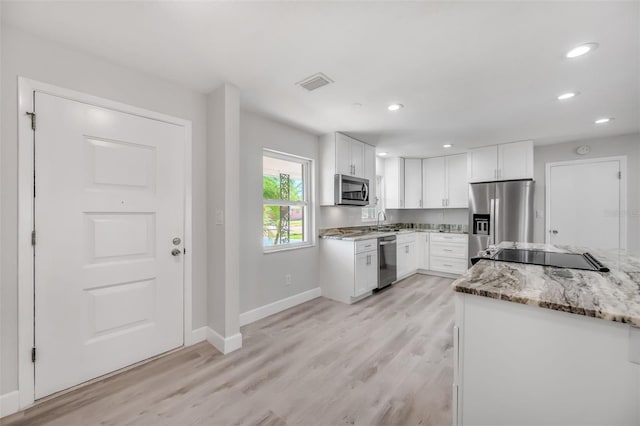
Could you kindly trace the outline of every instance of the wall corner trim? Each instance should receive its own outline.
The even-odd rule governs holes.
[[[223,354],[227,354],[236,350],[240,349],[242,346],[242,336],[239,332],[233,335],[225,338],[211,328],[207,326],[207,336],[206,340]]]
[[[16,390],[0,395],[0,418],[16,413],[20,410],[20,394],[18,390]]]
[[[208,326],[204,326],[199,328],[192,330],[191,334],[185,335],[185,346],[190,346],[203,341],[207,340],[207,332]]]
[[[240,325],[241,327],[267,317],[283,311],[321,296],[321,291],[320,286],[312,289],[274,302],[246,312],[240,314]]]

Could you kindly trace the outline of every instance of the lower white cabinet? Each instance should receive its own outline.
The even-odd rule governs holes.
[[[430,233],[426,232],[420,232],[416,234],[417,263],[417,270],[429,270],[430,266],[429,257],[429,237]]]
[[[396,241],[397,245],[397,279],[401,279],[415,273],[417,268],[417,250],[416,233],[408,233],[404,234],[399,234]]]
[[[468,262],[468,235],[464,234],[432,233],[429,242],[429,269],[433,271],[454,274],[462,274],[467,270]]]
[[[373,289],[377,288],[378,282],[378,264],[377,239],[373,239],[357,241],[349,240],[320,239],[320,265],[319,272],[322,295],[327,298],[341,302],[351,304],[371,294]]]
[[[356,254],[355,263],[354,297],[360,296],[377,288],[378,282],[378,263],[377,250]]]

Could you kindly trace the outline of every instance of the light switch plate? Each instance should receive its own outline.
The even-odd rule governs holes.
[[[542,210],[535,210],[535,216],[537,219],[542,218],[544,218],[544,211]]]
[[[216,217],[215,221],[216,225],[223,225],[224,223],[224,212],[221,210],[217,210],[216,213]]]

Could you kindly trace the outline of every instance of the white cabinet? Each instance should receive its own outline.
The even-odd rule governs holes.
[[[376,193],[376,163],[375,148],[372,146],[364,144],[364,177],[369,180],[369,205],[373,206],[377,204]]]
[[[355,270],[354,289],[353,296],[358,297],[377,288],[378,272],[378,265],[377,250],[356,254],[355,265]]]
[[[446,179],[446,208],[468,208],[469,188],[466,174],[467,164],[467,158],[466,154],[459,154],[445,157]]]
[[[417,232],[416,235],[416,241],[417,263],[416,265],[418,270],[429,270],[429,232]]]
[[[497,145],[468,150],[468,166],[467,170],[469,182],[481,182],[494,181],[497,179],[498,157]]]
[[[336,164],[336,174],[344,174],[364,178],[364,143],[340,133],[335,133],[335,140]]]
[[[340,302],[351,304],[371,294],[372,290],[378,287],[378,246],[377,239],[372,239],[359,241],[345,240],[320,239],[320,284],[323,296]]]
[[[449,156],[424,159],[422,172],[423,178],[423,207],[428,208],[468,208],[468,183],[466,177],[467,159],[466,154],[460,154]]]
[[[533,179],[533,141],[523,141],[498,145],[498,180]]]
[[[445,205],[445,188],[446,184],[445,177],[445,157],[423,159],[423,206],[426,208],[443,208]]]
[[[431,271],[443,272],[453,274],[462,274],[467,270],[468,264],[468,235],[464,234],[436,233],[431,233],[429,241],[429,266]]]
[[[468,152],[467,174],[469,182],[480,182],[510,180],[521,179],[533,179],[533,141],[521,141],[473,149]]]
[[[384,161],[385,167],[384,177],[385,181],[384,189],[385,193],[385,207],[389,209],[397,209],[404,208],[404,181],[405,173],[404,166],[406,161],[402,158],[389,158]]]
[[[333,133],[322,136],[320,140],[320,205],[325,206],[331,206],[335,204],[334,190],[335,180],[335,174],[341,174],[370,179],[370,194],[372,193],[371,188],[371,181],[375,182],[376,171],[375,170],[375,148],[362,142],[341,133]]]
[[[423,193],[422,188],[422,159],[404,159],[404,170],[405,208],[421,208],[423,204],[422,197]]]
[[[417,252],[416,233],[408,233],[406,234],[399,234],[397,237],[396,245],[397,255],[397,277],[399,280],[415,273],[417,268]]]

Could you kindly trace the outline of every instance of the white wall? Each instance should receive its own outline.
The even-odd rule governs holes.
[[[242,225],[239,232],[241,260],[241,265],[250,267],[240,267],[240,312],[245,312],[305,291],[318,287],[317,276],[318,246],[294,250],[263,254],[262,242],[262,149],[266,148],[296,155],[313,160],[315,183],[318,176],[318,140],[317,136],[247,111],[242,111],[240,122],[240,221]],[[290,286],[285,286],[285,274],[291,274],[292,282]],[[313,237],[317,234],[317,226],[312,226]],[[319,210],[316,206],[314,210],[317,219]]]
[[[208,95],[207,137],[208,141],[207,158],[207,212],[209,257],[208,262],[208,325],[222,337],[230,337],[239,332],[239,242],[238,237],[240,224],[239,220],[240,184],[239,122],[240,118],[239,92],[236,87],[225,84]],[[219,223],[216,218],[221,212],[223,221]]]
[[[17,389],[17,272],[16,268],[17,238],[17,119],[17,76],[21,76],[190,120],[193,124],[193,274],[193,327],[197,328],[207,324],[206,299],[207,254],[206,237],[206,99],[204,95],[181,88],[169,82],[118,65],[86,53],[74,50],[3,25],[2,29],[1,114],[3,125],[1,131],[1,194],[0,198],[2,238],[0,242],[1,303],[2,321],[1,339],[0,394]]]
[[[640,252],[640,134],[634,134],[581,140],[552,145],[536,146],[534,150],[534,174],[536,182],[535,195],[535,209],[545,211],[545,168],[547,163],[552,162],[614,156],[627,156],[627,166],[628,170],[627,183],[628,188],[627,195],[628,207],[627,211],[628,235],[627,241],[629,250]],[[543,216],[534,219],[534,242],[545,242],[545,221]],[[576,148],[582,145],[587,145],[591,147],[591,152],[587,155],[579,155],[575,153]]]

